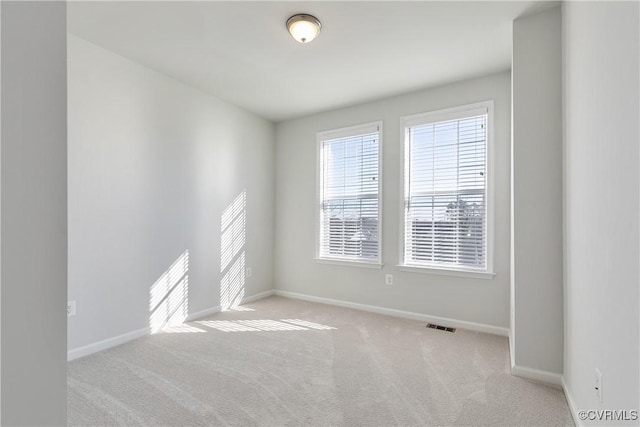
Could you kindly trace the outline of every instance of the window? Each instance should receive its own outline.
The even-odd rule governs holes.
[[[319,248],[318,259],[323,260],[352,261],[376,264],[380,264],[380,189],[379,156],[381,122],[371,124],[318,133],[319,157]]]
[[[492,268],[489,233],[490,220],[488,161],[491,116],[494,103],[488,102],[471,106],[403,118],[404,138],[404,265],[408,266],[490,273]]]

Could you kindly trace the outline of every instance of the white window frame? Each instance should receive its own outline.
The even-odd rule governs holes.
[[[368,123],[336,129],[318,132],[316,144],[316,240],[315,246],[316,250],[315,259],[318,263],[360,267],[381,269],[383,265],[382,261],[383,235],[382,237],[383,171],[382,153],[383,147],[383,121],[376,121]],[[360,135],[374,132],[378,131],[378,250],[378,256],[370,261],[337,257],[333,257],[321,256],[320,248],[321,244],[322,198],[322,149],[323,141]]]
[[[494,216],[494,193],[495,189],[494,178],[494,101],[490,100],[477,103],[423,113],[400,117],[400,143],[401,147],[400,154],[400,216],[399,249],[400,261],[398,267],[402,271],[425,273],[471,278],[491,279],[495,276],[494,269],[494,235],[495,231]],[[406,263],[405,256],[405,234],[406,230],[405,217],[405,182],[406,156],[407,145],[406,140],[408,127],[464,118],[481,114],[487,114],[486,169],[486,270],[478,270],[452,267],[422,266]]]

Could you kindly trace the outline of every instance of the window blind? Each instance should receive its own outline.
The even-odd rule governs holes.
[[[379,261],[379,126],[367,126],[344,132],[319,134],[320,144],[320,215],[319,258],[374,262]]]
[[[404,264],[408,265],[481,271],[487,271],[487,112],[473,111],[456,118],[433,122],[427,119],[420,123],[412,123],[405,126]]]

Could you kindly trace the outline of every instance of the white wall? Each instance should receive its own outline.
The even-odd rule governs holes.
[[[66,114],[66,6],[64,2],[1,2],[1,103],[2,115],[1,138],[1,295],[1,336],[2,358],[1,409],[2,425],[66,425],[66,349],[67,237]]]
[[[531,372],[521,372],[530,369],[557,374],[554,380],[559,383],[559,376],[563,371],[563,303],[562,202],[562,68],[561,9],[556,7],[540,13],[516,19],[513,23],[512,90],[513,127],[512,152],[512,263],[511,268],[512,280],[513,316],[511,328],[513,372],[531,377]],[[553,382],[552,378],[539,378]]]
[[[221,270],[221,224],[223,212],[246,189],[246,242],[233,259],[245,252],[247,267],[252,267],[253,277],[244,279],[245,297],[273,289],[274,157],[274,128],[273,124],[71,35],[68,46],[69,109],[69,300],[77,300],[77,316],[69,318],[69,350],[149,327],[150,317],[150,289],[176,259],[188,249],[188,313],[193,314],[219,305],[224,278],[230,267]]]
[[[509,198],[510,73],[504,72],[490,76],[280,123],[277,128],[275,287],[279,290],[477,323],[507,328],[509,320]],[[495,277],[491,280],[466,278],[400,271],[397,267],[400,257],[399,238],[401,213],[400,174],[402,146],[398,119],[402,116],[489,100],[495,100],[495,166],[496,178]],[[356,267],[319,264],[314,259],[316,251],[316,132],[371,122],[383,119],[383,236],[382,252],[384,266],[381,270]],[[394,283],[391,287],[383,284],[386,273],[394,274]]]
[[[640,409],[639,372],[640,356],[639,263],[639,142],[640,138],[639,79],[639,20],[640,10],[637,2],[568,2],[563,5],[564,46],[565,190],[565,368],[564,377],[568,394],[577,409],[600,409],[623,410]],[[598,403],[594,390],[595,368],[599,368],[603,376],[603,403]],[[639,425],[637,420],[627,425]],[[601,424],[615,424],[610,421]]]

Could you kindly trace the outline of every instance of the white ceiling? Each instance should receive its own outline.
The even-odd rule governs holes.
[[[68,2],[68,28],[71,33],[271,120],[278,121],[508,69],[511,61],[511,21],[516,17],[557,4],[557,2],[508,1],[496,2],[346,2],[248,2],[240,1],[222,2],[188,1],[102,2]],[[321,20],[323,27],[319,38],[305,45],[295,42],[285,30],[287,17],[300,12],[313,14]]]

